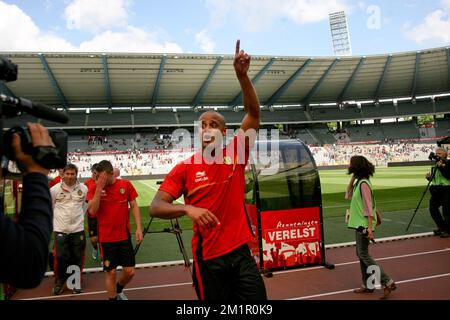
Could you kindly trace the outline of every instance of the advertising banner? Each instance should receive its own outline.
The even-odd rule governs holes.
[[[306,208],[298,208],[283,210],[265,211],[261,212],[262,244],[263,261],[265,269],[276,269],[280,268],[321,263],[322,261],[321,243],[322,239],[320,219],[320,207],[310,207]]]

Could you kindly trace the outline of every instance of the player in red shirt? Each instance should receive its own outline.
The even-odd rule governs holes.
[[[190,158],[176,165],[166,177],[151,204],[150,212],[153,217],[171,219],[186,215],[193,221],[193,234],[192,245],[194,264],[194,283],[198,297],[202,300],[263,300],[267,299],[264,283],[247,243],[253,236],[247,218],[244,206],[245,168],[248,160],[249,150],[256,138],[256,131],[260,123],[260,105],[255,89],[247,74],[250,64],[250,56],[239,49],[241,41],[237,40],[234,61],[234,68],[243,93],[245,114],[238,135],[223,149],[223,138],[226,134],[225,118],[217,112],[209,111],[202,114],[199,119],[201,123],[200,136],[203,149]],[[180,197],[184,195],[185,205],[174,205],[173,201]]]
[[[91,214],[90,214],[88,210],[87,209],[88,229],[89,235],[91,243],[93,248],[92,253],[92,257],[95,261],[99,259],[98,240],[98,227],[97,218]],[[96,170],[97,164],[96,162],[91,168],[91,178],[90,178],[84,183],[88,188],[88,190],[92,188],[95,186],[98,173]]]
[[[49,189],[53,187],[55,185],[61,182],[62,178],[64,173],[63,174],[63,169],[58,169],[58,176],[57,176],[51,180],[49,181],[48,186],[49,184]]]
[[[130,181],[122,179],[115,179],[113,172],[113,167],[109,161],[105,160],[99,162],[96,168],[98,175],[95,187],[90,188],[87,196],[89,213],[97,216],[98,224],[98,236],[103,259],[103,267],[106,272],[106,284],[109,300],[127,300],[126,296],[122,293],[123,288],[130,282],[134,275],[135,271],[135,259],[134,252],[131,240],[131,234],[128,205],[130,206],[136,225],[136,230],[135,234],[137,243],[141,242],[143,237],[141,227],[140,212],[137,204],[135,200],[138,195]],[[116,269],[119,265],[123,267],[123,271],[119,279],[116,284]]]

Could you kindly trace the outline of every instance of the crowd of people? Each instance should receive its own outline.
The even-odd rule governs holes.
[[[419,144],[397,143],[395,144],[373,144],[363,145],[341,144],[327,145],[320,147],[311,146],[310,149],[318,166],[341,165],[347,165],[352,155],[364,155],[377,166],[386,166],[390,162],[402,162],[423,161],[427,160],[430,153],[436,146],[432,144]]]
[[[90,170],[93,164],[102,159],[108,160],[121,170],[123,176],[152,175],[167,174],[174,166],[178,162],[188,158],[194,154],[194,150],[184,150],[172,149],[170,150],[155,150],[144,152],[138,150],[126,152],[73,153],[68,155],[68,162],[75,164],[79,169],[79,178],[87,178],[91,174]],[[386,166],[390,162],[400,162],[423,161],[427,160],[430,152],[434,150],[435,146],[433,144],[393,143],[389,144],[373,144],[363,145],[339,144],[309,147],[316,162],[317,166],[324,166],[343,165],[347,164],[353,155],[363,154],[372,162],[377,166]]]

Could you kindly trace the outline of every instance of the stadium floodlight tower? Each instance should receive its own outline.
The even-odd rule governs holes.
[[[344,11],[340,11],[338,12],[330,13],[329,18],[331,34],[332,38],[333,50],[335,56],[348,56],[352,55],[349,31],[347,26],[348,26],[346,15]]]

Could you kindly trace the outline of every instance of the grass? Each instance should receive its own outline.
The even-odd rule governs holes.
[[[378,206],[381,210],[385,222],[377,229],[376,237],[403,235],[417,205],[425,190],[427,183],[425,176],[429,169],[428,167],[396,167],[394,168],[377,168],[372,181]],[[326,244],[353,241],[353,232],[347,229],[344,223],[345,210],[349,207],[349,201],[344,199],[344,194],[349,178],[345,170],[324,170],[319,172],[321,184],[325,242]],[[176,238],[173,234],[166,232],[159,232],[170,227],[170,220],[154,219],[149,230],[153,232],[145,235],[144,240],[136,256],[137,263],[145,263],[163,261],[183,260],[180,252]],[[148,208],[158,188],[157,180],[137,180],[132,182],[139,195],[137,202],[140,208],[142,225],[143,230],[148,224],[149,220]],[[427,192],[414,219],[411,227],[408,233],[428,232],[434,228],[434,223],[429,215],[428,210],[429,193]],[[187,217],[178,218],[183,231],[181,235],[188,254],[191,258],[192,223]],[[86,267],[99,266],[98,262],[93,261],[90,255],[91,247],[88,240],[86,260]],[[135,229],[133,218],[131,218],[131,228]]]

